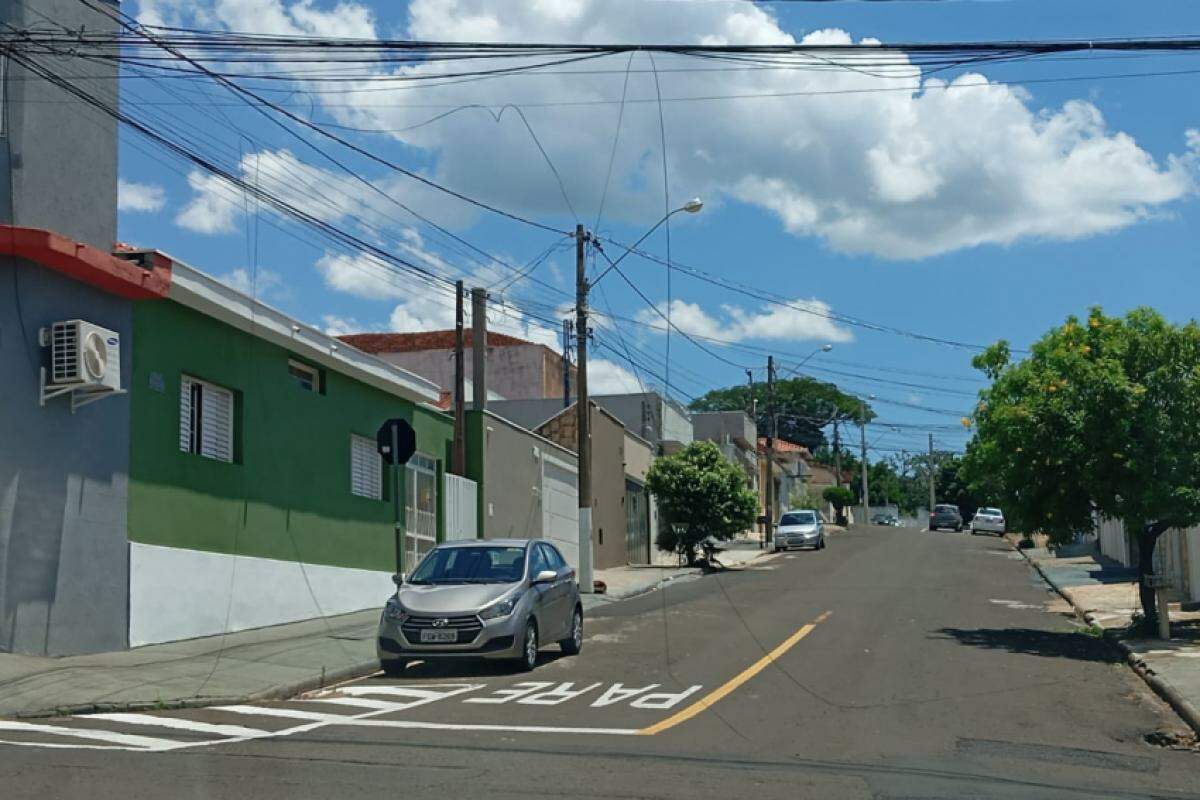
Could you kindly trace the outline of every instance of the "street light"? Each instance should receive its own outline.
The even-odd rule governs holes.
[[[790,375],[795,373],[808,361],[818,354],[831,351],[833,348],[832,344],[827,343],[816,349],[797,364],[792,367],[785,375]]]
[[[704,203],[699,197],[690,200],[682,206],[669,212],[659,220],[650,228],[632,245],[628,247],[621,245],[625,251],[594,279],[586,284],[586,288],[590,288],[595,285],[610,271],[617,267],[620,262],[632,252],[659,227],[674,215],[683,212],[694,214],[702,210]]]
[[[581,590],[586,593],[594,592],[592,548],[592,508],[590,410],[587,363],[588,317],[587,297],[591,288],[670,217],[679,212],[698,213],[704,205],[700,198],[694,198],[682,206],[668,213],[657,222],[630,247],[591,282],[586,279],[585,243],[590,240],[599,247],[595,237],[587,232],[581,224],[577,224],[574,237],[576,249],[576,316],[577,392],[576,407],[578,482],[578,579]]]
[[[869,488],[868,484],[866,431],[867,417],[867,400],[875,400],[875,394],[869,394],[867,398],[860,398],[861,404],[860,438],[861,442],[861,486],[863,519],[862,524],[866,525],[868,521],[869,507]]]

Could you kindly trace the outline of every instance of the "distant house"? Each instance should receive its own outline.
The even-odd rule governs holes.
[[[547,346],[505,334],[489,331],[487,335],[488,388],[490,397],[514,399],[555,398],[561,404],[564,391],[564,364],[562,356]],[[453,391],[455,330],[438,330],[412,333],[365,333],[342,335],[341,340],[435,383],[446,392]],[[473,345],[469,329],[464,336],[465,358],[464,370],[468,380],[472,374]],[[569,365],[571,384],[575,382],[575,366]]]
[[[760,495],[760,506],[762,502],[759,458],[757,447],[757,430],[754,420],[744,411],[695,412],[691,416],[695,440],[715,442],[728,461],[743,470],[746,475],[748,488]]]

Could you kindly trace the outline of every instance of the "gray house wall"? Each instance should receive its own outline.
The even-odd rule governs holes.
[[[5,143],[0,149],[0,223],[53,230],[108,252],[116,237],[117,208],[116,203],[117,171],[116,121],[8,60],[3,88]],[[36,2],[0,0],[0,21],[19,29],[30,28],[47,29],[51,20],[71,30],[114,31],[115,21],[90,9],[78,0],[40,0]],[[61,75],[94,76],[98,80],[80,80],[79,85],[90,92],[111,93],[116,86],[116,62],[96,62],[67,57],[59,59],[38,55],[39,62]],[[117,3],[101,2],[116,9]]]
[[[5,259],[0,260],[0,371],[4,376],[4,390],[0,392],[0,650],[42,655],[65,655],[125,648],[127,642],[128,552],[126,529],[130,410],[127,395],[111,396],[71,412],[67,396],[49,400],[44,408],[38,406],[39,369],[45,356],[38,344],[38,329],[57,320],[81,318],[114,330],[122,337],[122,385],[129,383],[132,303],[36,265]]]
[[[559,446],[553,442],[492,413],[485,413],[485,467],[483,523],[483,538],[542,538],[544,534],[541,498],[541,461],[539,453],[547,452],[560,460],[575,464],[576,454]]]
[[[488,401],[488,409],[522,427],[533,430],[562,411],[564,407],[562,399],[543,398],[545,399],[524,399]]]
[[[123,381],[130,378],[131,303],[39,266],[6,257],[0,260],[0,369],[5,387],[0,392],[0,650],[33,654],[64,655],[124,648],[127,643],[128,556],[126,530],[129,447],[129,404],[127,396],[108,397],[71,413],[68,398],[60,397],[39,408],[38,383],[45,352],[38,345],[38,329],[57,320],[81,318],[114,330],[121,336]],[[8,61],[3,89],[4,146],[0,148],[0,223],[47,229],[108,251],[116,238],[117,204],[116,122]],[[47,28],[50,20],[72,30],[113,31],[116,23],[75,0],[0,1],[0,21],[15,28]],[[79,83],[90,90],[114,91],[116,64],[42,57],[38,59],[60,74],[96,77]]]

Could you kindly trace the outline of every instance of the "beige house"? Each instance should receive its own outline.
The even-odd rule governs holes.
[[[652,545],[651,524],[652,520],[649,499],[644,487],[645,475],[653,458],[653,449],[649,443],[627,432],[618,418],[592,401],[590,411],[592,454],[593,563],[596,570],[633,563],[648,563]],[[575,450],[578,432],[576,406],[572,404],[535,428],[537,433],[564,447]]]

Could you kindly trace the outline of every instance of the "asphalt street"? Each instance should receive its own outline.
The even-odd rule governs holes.
[[[509,797],[681,798],[714,797],[925,798],[1200,797],[1200,752],[1151,746],[1147,734],[1181,730],[1179,723],[1106,644],[1080,628],[1015,551],[998,538],[887,528],[853,529],[830,539],[827,550],[783,554],[598,609],[587,618],[584,653],[574,658],[547,652],[537,670],[524,675],[492,664],[412,665],[403,679],[372,677],[292,701],[251,706],[1,723],[0,772],[4,798],[142,798]]]

